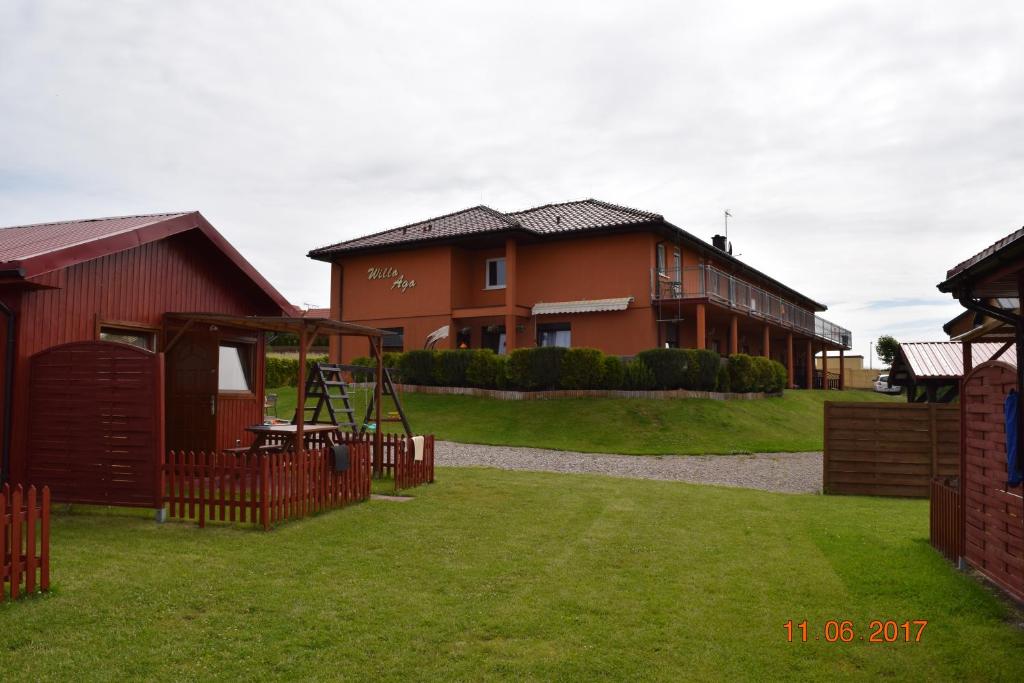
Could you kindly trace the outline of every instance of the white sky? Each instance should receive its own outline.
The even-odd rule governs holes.
[[[729,235],[742,259],[829,306],[824,316],[854,331],[856,353],[882,332],[905,340],[942,339],[941,324],[961,309],[935,289],[946,269],[1020,226],[1024,212],[1024,3],[937,3],[521,2],[517,3],[231,2],[52,2],[9,0],[0,5],[0,225],[197,208],[285,294],[297,303],[328,304],[328,268],[304,258],[309,248],[482,203],[504,211],[589,196],[654,211],[706,240],[720,229],[723,208],[733,212]]]

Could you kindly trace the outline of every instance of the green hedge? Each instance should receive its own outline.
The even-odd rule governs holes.
[[[396,370],[395,379],[408,384],[535,391],[557,389],[624,389],[628,390],[675,389],[729,392],[781,392],[785,387],[788,373],[780,363],[765,358],[739,354],[723,359],[715,351],[687,349],[654,349],[643,351],[627,363],[617,356],[607,356],[597,349],[545,347],[516,349],[504,357],[486,349],[464,350],[416,350],[403,353],[385,353],[385,366]],[[295,385],[298,359],[270,356],[267,362],[267,386]],[[374,367],[371,358],[359,357],[350,364]],[[372,370],[357,378],[372,381]],[[327,360],[320,356],[308,359],[310,363]]]
[[[273,355],[266,356],[265,371],[266,386],[270,387],[297,386],[299,361],[297,357]],[[311,368],[313,364],[327,361],[327,356],[307,356],[307,368]]]

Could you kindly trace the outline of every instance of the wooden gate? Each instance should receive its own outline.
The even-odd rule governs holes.
[[[936,404],[825,402],[824,413],[823,491],[828,494],[848,494],[917,497],[927,498],[930,494],[932,478],[959,475],[960,406]]]
[[[29,360],[28,481],[37,486],[50,486],[53,502],[152,507],[160,506],[159,464],[163,446],[163,380],[162,356],[127,344],[99,341],[68,343],[38,352]]]

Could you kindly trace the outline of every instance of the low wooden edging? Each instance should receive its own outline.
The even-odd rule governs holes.
[[[297,452],[259,453],[171,452],[161,464],[163,502],[170,517],[195,520],[203,528],[208,521],[248,523],[260,526],[266,530],[276,523],[305,516],[369,499],[371,466],[369,444],[351,443],[348,470],[335,471],[332,452],[321,449]]]
[[[469,387],[452,387],[400,384],[395,384],[398,390],[404,392],[443,395],[463,395],[513,401],[579,398],[625,398],[648,399],[683,399],[690,398],[720,400],[756,400],[773,397],[780,397],[781,393],[752,392],[748,393],[735,393],[685,390],[651,390],[641,391],[619,390],[556,390],[534,391],[498,390]],[[351,385],[358,387],[371,387],[369,383],[358,383]]]
[[[12,490],[6,483],[0,490],[0,602],[6,601],[8,594],[13,601],[23,593],[30,594],[37,590],[48,591],[50,582],[50,489],[44,486],[38,500],[36,486],[30,486],[26,494],[20,485]]]

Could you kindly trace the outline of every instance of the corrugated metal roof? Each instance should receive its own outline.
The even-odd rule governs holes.
[[[1024,238],[1024,228],[1021,228],[994,243],[982,251],[968,259],[958,264],[947,271],[947,280],[972,267],[983,261],[1022,238]]]
[[[4,263],[23,260],[58,251],[90,242],[99,239],[133,231],[139,228],[166,220],[186,215],[186,213],[153,214],[45,223],[0,228],[0,262]]]
[[[625,310],[634,301],[634,297],[622,297],[594,300],[584,300],[548,303],[536,303],[532,308],[532,315],[597,312]]]
[[[917,380],[933,378],[960,378],[963,374],[963,348],[960,342],[906,342],[899,345],[908,366]],[[976,366],[989,360],[1004,344],[993,342],[981,342],[972,344],[972,362]],[[1000,356],[999,360],[1015,364],[1015,350],[1012,344],[1009,349]]]

